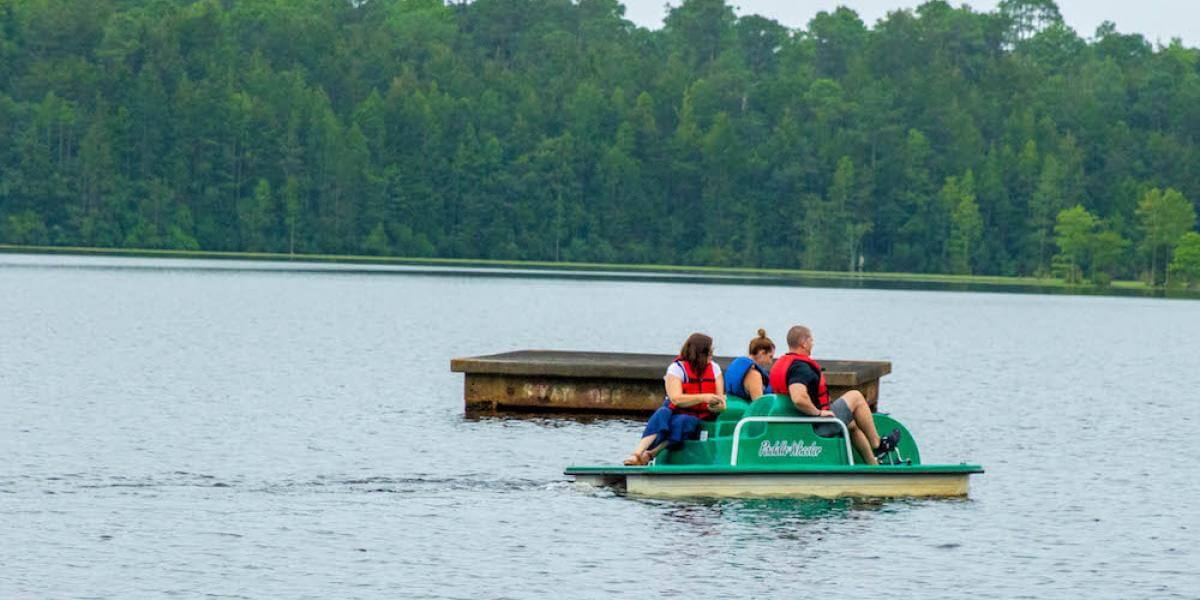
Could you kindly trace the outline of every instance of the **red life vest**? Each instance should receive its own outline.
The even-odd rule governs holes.
[[[682,394],[713,394],[717,393],[716,381],[712,363],[708,363],[702,376],[698,377],[688,362],[681,357],[677,357],[674,362],[680,365],[685,375],[682,381]],[[668,405],[671,410],[676,413],[693,415],[705,420],[713,418],[714,414],[707,410],[707,404],[702,404],[685,407],[678,406],[668,399]]]
[[[794,353],[787,353],[776,361],[772,367],[769,377],[770,385],[773,391],[780,394],[788,394],[787,375],[788,370],[795,361],[799,361],[808,365],[819,375],[818,390],[818,398],[812,399],[815,406],[820,410],[829,410],[830,400],[826,380],[822,367],[810,357]]]

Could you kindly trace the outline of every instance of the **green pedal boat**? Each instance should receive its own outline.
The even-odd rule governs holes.
[[[904,436],[896,449],[880,460],[880,466],[867,465],[852,446],[846,428],[836,419],[807,417],[798,412],[786,395],[766,395],[751,403],[729,396],[726,410],[716,420],[705,422],[700,441],[686,441],[680,449],[663,451],[650,466],[571,466],[564,473],[582,484],[614,487],[636,496],[665,498],[854,497],[966,497],[969,475],[983,473],[980,465],[922,465],[916,441],[904,426],[886,414],[874,414],[876,428],[883,434],[898,428]],[[813,432],[815,423],[833,423],[843,428],[841,437],[820,437]]]

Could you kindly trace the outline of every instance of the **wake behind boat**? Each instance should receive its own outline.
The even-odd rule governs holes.
[[[570,466],[564,473],[582,484],[613,487],[636,496],[668,498],[845,497],[966,497],[969,475],[984,473],[980,465],[923,465],[916,442],[906,427],[887,414],[874,414],[876,426],[881,432],[899,428],[903,434],[899,445],[881,458],[879,466],[867,465],[850,442],[849,430],[839,419],[803,416],[788,397],[769,393],[751,403],[730,396],[726,409],[714,420],[704,422],[699,440],[684,441],[679,448],[664,450],[649,466]],[[823,437],[816,434],[813,426],[823,423],[832,424],[842,429],[839,437]]]

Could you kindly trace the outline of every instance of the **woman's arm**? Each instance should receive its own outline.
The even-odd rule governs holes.
[[[718,413],[723,412],[726,408],[724,374],[721,373],[716,376],[715,381],[717,392],[713,401],[709,401],[709,409],[711,412]]]
[[[714,394],[682,394],[682,380],[672,375],[667,375],[665,378],[666,393],[671,402],[677,406],[686,407],[690,407],[711,402],[716,395]],[[717,378],[718,390],[723,385],[723,381],[721,377]]]
[[[743,386],[746,390],[749,396],[749,400],[753,401],[764,395],[764,383],[761,373],[755,368],[750,368],[747,372],[743,380]]]

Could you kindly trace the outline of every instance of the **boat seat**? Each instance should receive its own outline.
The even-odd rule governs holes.
[[[717,415],[717,419],[702,422],[702,431],[707,431],[707,438],[724,437],[729,437],[750,406],[749,402],[737,396],[727,396],[726,403],[726,410]]]
[[[737,423],[741,420],[750,406],[749,402],[742,398],[730,395],[726,397],[726,410],[719,414],[716,420],[712,422],[713,428],[709,435],[715,437],[724,437],[732,435],[733,431],[736,427]]]

